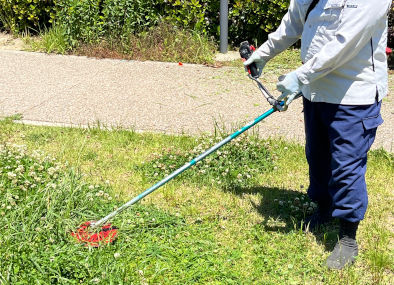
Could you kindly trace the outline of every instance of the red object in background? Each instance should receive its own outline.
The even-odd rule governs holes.
[[[118,232],[118,229],[110,224],[104,225],[99,232],[89,232],[88,229],[91,223],[92,222],[86,222],[80,226],[76,232],[72,232],[71,235],[76,238],[79,242],[83,243],[87,246],[98,247],[103,244],[109,244],[115,240]]]
[[[178,63],[179,66],[183,66],[183,63],[181,62]]]
[[[392,49],[388,47],[386,47],[386,55],[390,55],[392,53]]]

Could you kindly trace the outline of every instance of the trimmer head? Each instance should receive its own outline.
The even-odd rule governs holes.
[[[92,222],[88,221],[89,222],[84,223],[78,228],[76,232],[72,232],[71,235],[77,239],[81,243],[85,244],[85,246],[98,247],[101,245],[111,243],[115,241],[118,231],[118,229],[110,224],[105,225],[95,231],[89,231],[89,228]]]

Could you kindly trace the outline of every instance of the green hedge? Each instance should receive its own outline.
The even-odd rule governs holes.
[[[90,42],[103,36],[125,37],[132,33],[137,33],[147,27],[155,26],[160,21],[167,21],[178,27],[187,28],[201,32],[206,35],[218,38],[219,32],[220,0],[45,0],[0,0],[2,7],[0,11],[0,20],[6,29],[15,32],[19,32],[29,29],[39,29],[39,27],[49,26],[53,19],[66,28],[69,41],[74,45],[77,41]],[[230,41],[236,44],[245,39],[262,41],[268,32],[272,31],[279,23],[287,8],[289,0],[236,0],[229,3],[229,33]],[[53,12],[55,8],[57,12],[55,16]]]
[[[0,0],[0,27],[2,27],[6,30],[16,33],[20,33],[26,31],[37,31],[51,25],[51,17],[54,17],[53,10],[54,12],[54,0]]]

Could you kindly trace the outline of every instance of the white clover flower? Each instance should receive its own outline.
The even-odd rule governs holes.
[[[16,178],[17,175],[16,174],[12,172],[8,172],[7,175],[8,179],[12,180]]]
[[[240,178],[242,178],[242,174],[239,173],[237,176],[238,180]]]
[[[118,258],[122,255],[118,252],[114,253],[114,258]]]
[[[54,167],[50,167],[48,170],[48,173],[51,177],[56,171],[56,169]]]
[[[281,199],[279,202],[280,207],[281,206],[285,205],[284,204],[284,203]]]
[[[88,189],[91,190],[95,189],[94,188],[94,186],[93,185],[89,185]]]
[[[109,185],[110,183],[110,181],[109,180],[105,180],[105,184]]]
[[[18,166],[15,171],[19,173],[23,173],[25,170],[24,166],[22,165],[18,165]]]

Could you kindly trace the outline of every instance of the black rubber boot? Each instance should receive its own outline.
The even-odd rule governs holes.
[[[355,260],[355,258],[358,254],[358,245],[356,241],[356,234],[359,222],[349,222],[344,220],[340,220],[340,227],[339,240],[335,246],[331,254],[327,259],[326,266],[331,269],[341,269],[348,265],[352,264]]]
[[[320,227],[328,223],[333,220],[332,215],[332,211],[331,207],[323,204],[318,204],[318,207],[314,213],[310,216],[306,217],[304,221],[303,228],[306,231],[308,231],[312,232],[316,230]]]

